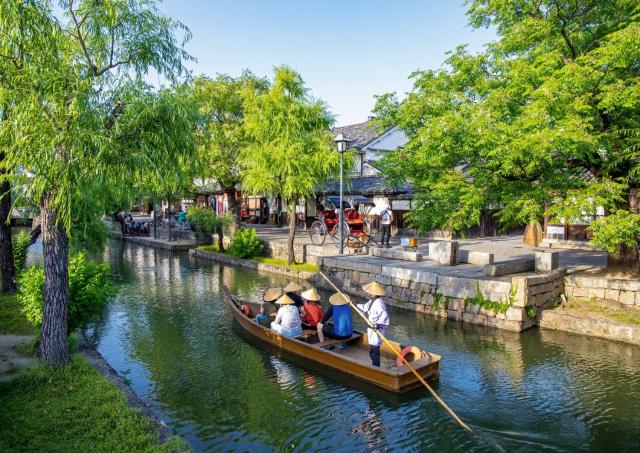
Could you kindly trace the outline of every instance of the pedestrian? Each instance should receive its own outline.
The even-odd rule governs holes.
[[[389,248],[390,246],[389,244],[391,232],[391,226],[393,219],[393,214],[388,204],[384,209],[380,212],[381,234],[381,245]]]
[[[373,366],[380,367],[380,347],[383,341],[381,337],[377,332],[384,333],[385,328],[389,325],[389,318],[385,303],[382,298],[385,294],[384,288],[378,283],[374,281],[363,286],[362,289],[370,295],[370,299],[364,304],[358,304],[357,308],[362,311],[365,316],[368,320],[370,325],[376,329],[368,327],[367,330],[369,349],[369,353]]]

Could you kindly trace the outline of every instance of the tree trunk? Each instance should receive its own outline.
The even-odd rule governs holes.
[[[227,199],[227,204],[229,213],[232,217],[232,223],[230,226],[230,232],[231,236],[235,236],[240,227],[241,221],[239,210],[238,203],[235,197],[235,186],[224,188],[224,193]]]
[[[276,198],[276,203],[275,222],[277,227],[281,227],[282,225],[282,219],[281,221],[282,213],[282,198],[279,194]]]
[[[219,252],[222,253],[225,251],[223,241],[224,236],[223,229],[224,231],[224,226],[222,225],[218,225],[217,229],[218,245]]]
[[[57,222],[57,217],[51,205],[51,193],[47,193],[43,198],[41,208],[45,278],[44,289],[44,312],[39,349],[41,360],[47,364],[59,366],[71,362],[67,344],[68,296],[68,238],[64,226]]]
[[[618,273],[627,275],[631,274],[635,275],[640,274],[640,256],[638,247],[631,247],[622,245],[618,245],[618,252],[614,254],[608,253],[607,270],[608,274],[614,274]]]
[[[15,292],[17,288],[15,279],[16,275],[12,246],[11,231],[11,186],[9,181],[4,179],[0,185],[0,270],[2,277],[2,292]],[[3,155],[0,159],[4,159]]]
[[[296,223],[295,208],[295,204],[288,206],[289,214],[289,228],[287,244],[288,246],[288,264],[295,264],[295,257],[294,246]]]
[[[170,196],[167,196],[167,201],[168,205],[167,207],[168,227],[169,230],[168,239],[170,243],[172,240],[172,229],[173,211],[171,203],[171,199]]]

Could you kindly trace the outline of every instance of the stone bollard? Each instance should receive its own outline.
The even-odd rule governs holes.
[[[429,258],[436,261],[441,265],[448,266],[452,266],[457,263],[458,247],[459,243],[456,241],[443,241],[439,242],[433,242],[429,243]]]
[[[535,272],[549,272],[558,268],[559,266],[559,252],[535,251]]]

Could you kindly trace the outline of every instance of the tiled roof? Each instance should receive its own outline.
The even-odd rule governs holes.
[[[386,177],[379,175],[374,176],[356,177],[347,178],[344,185],[343,191],[346,195],[355,194],[362,194],[366,196],[379,195],[387,195],[408,194],[413,192],[411,186],[407,183],[397,186],[390,184]],[[331,195],[339,193],[339,181],[330,181],[326,187],[317,191],[318,195]]]
[[[353,148],[361,149],[381,135],[373,121],[369,120],[365,122],[346,126],[336,127],[331,131],[334,136],[340,133],[344,134],[350,141],[348,147]]]

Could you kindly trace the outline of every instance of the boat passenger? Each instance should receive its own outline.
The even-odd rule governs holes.
[[[317,330],[320,343],[325,342],[325,337],[340,340],[345,340],[350,338],[353,333],[353,328],[348,296],[345,296],[340,293],[336,293],[329,298],[331,305],[323,317],[320,323],[317,324]],[[327,323],[330,319],[334,320],[332,324]]]
[[[285,294],[280,297],[276,302],[280,307],[277,313],[275,321],[271,323],[271,330],[288,337],[296,337],[302,335],[301,321],[298,308],[296,308],[293,301],[289,296]]]
[[[304,304],[300,309],[302,320],[302,329],[311,329],[316,330],[318,324],[324,316],[324,312],[319,302],[321,299],[315,288],[311,288],[301,294]]]
[[[282,288],[276,287],[267,289],[267,290],[263,296],[263,302],[260,303],[260,309],[258,314],[256,315],[255,320],[258,324],[262,324],[269,319],[265,311],[264,303],[274,303],[282,294]]]
[[[283,291],[293,300],[295,306],[298,308],[302,307],[303,303],[302,299],[298,293],[302,291],[303,287],[296,283],[291,281],[288,285],[284,287]]]
[[[369,328],[367,330],[369,349],[369,353],[373,366],[380,367],[380,347],[382,343],[382,339],[375,330],[384,333],[385,328],[389,325],[389,318],[384,300],[382,298],[385,294],[384,288],[378,283],[374,281],[363,286],[362,289],[372,297],[364,304],[358,304],[357,308],[361,310],[368,320],[371,325],[375,327],[376,330]]]

